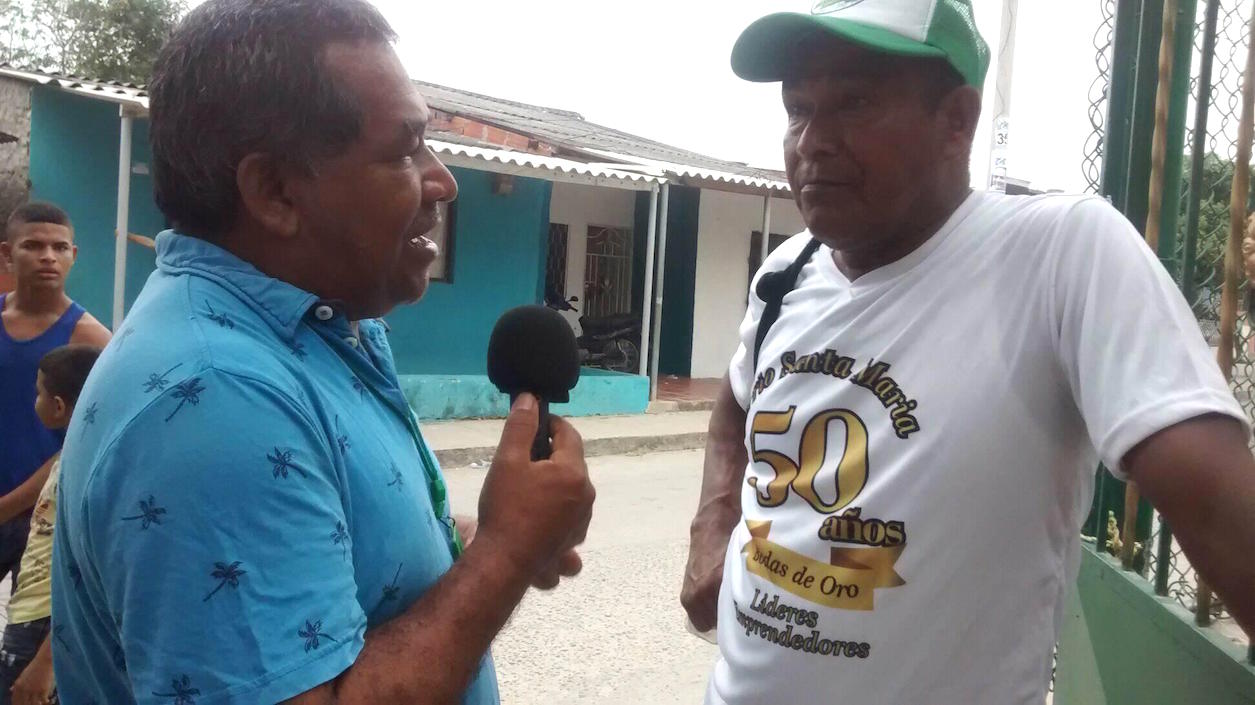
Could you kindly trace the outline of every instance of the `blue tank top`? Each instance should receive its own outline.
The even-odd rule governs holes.
[[[40,360],[49,351],[69,343],[72,332],[85,311],[79,304],[73,302],[66,312],[48,329],[34,339],[18,341],[10,337],[4,326],[0,323],[0,424],[4,428],[0,437],[0,495],[7,494],[25,482],[37,469],[60,449],[64,438],[64,431],[51,431],[42,424],[33,409],[36,396],[35,384]],[[4,306],[8,295],[0,295],[0,311]]]

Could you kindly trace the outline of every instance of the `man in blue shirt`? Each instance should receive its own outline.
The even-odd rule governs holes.
[[[464,554],[449,511],[444,483],[398,385],[381,315],[423,295],[436,250],[423,235],[436,225],[436,204],[456,197],[457,184],[422,141],[429,111],[392,51],[393,32],[375,9],[361,0],[210,0],[190,13],[161,52],[150,89],[153,166],[158,204],[176,228],[157,240],[158,266],[85,388],[66,439],[54,563],[53,651],[59,690],[66,703],[497,703],[498,695],[488,647],[530,584],[549,589],[581,567],[573,548],[582,541],[594,501],[577,433],[556,421],[552,460],[533,463],[528,452],[538,424],[535,400],[525,395],[516,403],[481,495],[478,532]]]

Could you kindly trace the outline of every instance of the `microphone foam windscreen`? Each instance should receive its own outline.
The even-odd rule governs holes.
[[[545,306],[529,305],[511,309],[501,316],[493,329],[488,346],[487,365],[489,379],[502,393],[512,395],[529,391],[548,402],[569,403],[569,392],[578,382],[580,371],[579,349],[572,328],[561,315]]]

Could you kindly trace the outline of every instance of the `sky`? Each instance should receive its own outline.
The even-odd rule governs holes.
[[[756,18],[774,11],[808,11],[812,0],[560,0],[449,2],[374,0],[401,37],[396,50],[413,78],[513,100],[579,112],[588,120],[715,157],[771,168],[782,168],[781,142],[785,121],[777,84],[750,84],[735,77],[728,66],[731,48],[740,31]],[[1090,86],[1097,74],[1093,36],[1102,20],[1096,0],[1021,0],[1014,61],[1009,176],[1029,180],[1036,188],[1081,191],[1085,185],[1080,163],[1091,129],[1088,112]],[[994,81],[997,71],[1002,0],[973,0],[978,26],[995,53],[985,91],[985,109],[973,149],[972,184],[983,185],[988,179]]]
[[[577,111],[592,121],[716,157],[772,168],[782,168],[781,140],[785,123],[778,84],[752,84],[738,79],[728,67],[731,48],[739,32],[755,19],[776,10],[808,11],[811,0],[636,0],[612,3],[605,0],[482,0],[476,3],[375,0],[401,36],[397,51],[414,78],[518,101]],[[1089,132],[1088,93],[1097,74],[1093,36],[1102,19],[1095,0],[1021,0],[1014,58],[1009,176],[1030,180],[1035,187],[1079,191],[1086,187],[1080,164]],[[985,110],[973,150],[973,184],[987,181],[994,80],[997,69],[1002,0],[973,0],[978,26],[996,55],[985,91]]]

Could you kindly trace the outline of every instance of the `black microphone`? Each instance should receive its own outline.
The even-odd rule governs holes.
[[[531,452],[532,460],[547,459],[552,453],[548,402],[569,403],[569,392],[578,382],[580,371],[579,349],[572,328],[561,315],[545,306],[527,305],[509,310],[500,317],[491,334],[487,355],[487,368],[490,381],[503,393],[510,395],[511,405],[520,393],[529,392],[538,398],[540,424]]]

